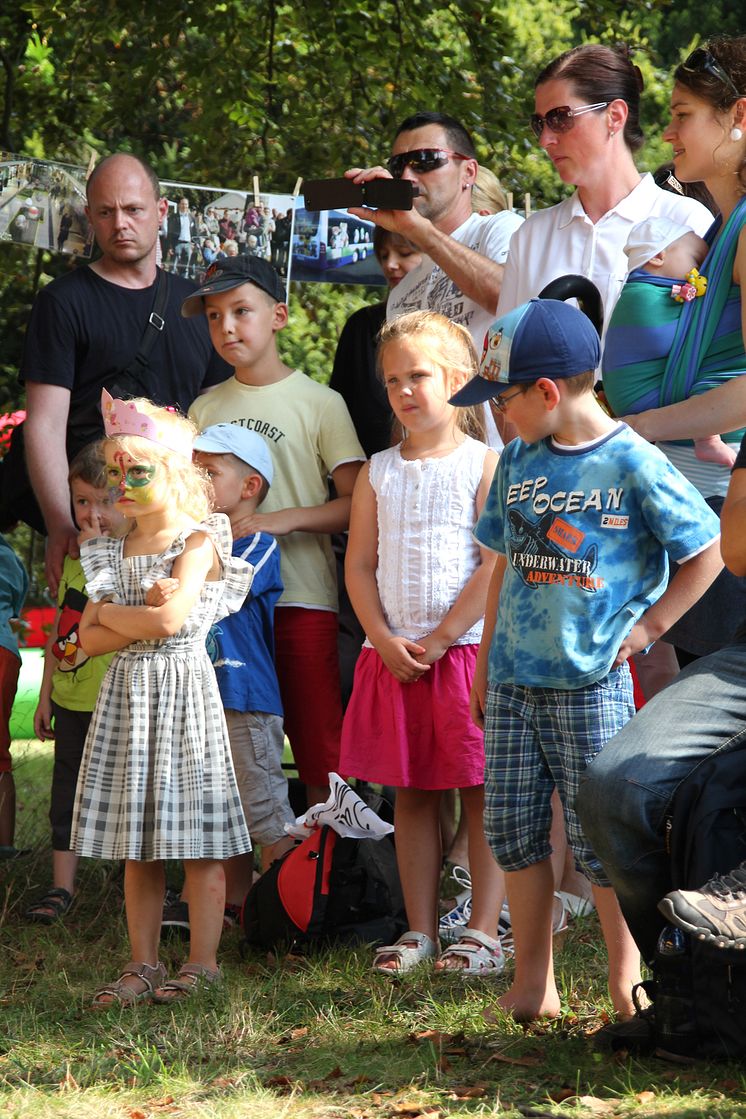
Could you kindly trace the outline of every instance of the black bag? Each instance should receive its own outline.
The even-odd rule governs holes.
[[[8,451],[0,464],[0,526],[21,521],[46,536],[46,526],[29,478],[26,460],[23,421],[13,429]],[[121,397],[142,395],[163,404],[157,397],[156,386],[148,376],[150,370],[148,358],[154,344],[165,328],[164,312],[168,298],[168,275],[163,269],[159,269],[153,305],[141,337],[137,352],[128,367],[102,383],[115,397]],[[103,430],[99,403],[97,402],[82,411],[69,413],[67,424],[68,433],[66,442],[68,462],[87,444],[101,438]]]
[[[653,981],[643,987],[652,999],[655,1042],[661,1051],[682,1057],[741,1058],[746,1054],[746,952],[722,949],[692,937],[669,924],[660,935],[653,963]],[[746,750],[734,749],[704,762],[680,785],[675,794],[669,826],[672,888],[677,889],[698,889],[716,873],[727,873],[746,859]]]
[[[404,905],[393,843],[388,836],[380,840],[343,838],[330,828],[324,825],[274,863],[249,890],[242,909],[242,924],[247,944],[261,949],[290,948],[297,952],[306,952],[332,943],[377,945],[394,942],[406,929]]]

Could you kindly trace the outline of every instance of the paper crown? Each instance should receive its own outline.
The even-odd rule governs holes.
[[[101,406],[106,436],[133,435],[161,445],[190,460],[192,456],[192,435],[186,425],[159,424],[158,419],[138,410],[134,402],[113,398],[105,388],[102,389]]]

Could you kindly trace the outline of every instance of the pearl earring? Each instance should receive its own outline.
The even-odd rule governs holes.
[[[743,131],[738,126],[734,126],[730,133],[730,137],[731,141],[735,142],[739,142],[743,137]]]

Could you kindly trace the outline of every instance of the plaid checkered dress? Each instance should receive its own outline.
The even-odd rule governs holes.
[[[249,564],[232,558],[228,518],[216,513],[200,528],[210,532],[223,564],[223,579],[207,583],[179,633],[165,639],[133,643],[115,655],[102,685],[85,744],[75,799],[71,847],[77,854],[102,858],[140,860],[226,858],[249,851],[251,846],[235,778],[224,715],[214,671],[204,646],[212,622],[239,608],[248,592],[253,571]],[[189,528],[160,556],[123,557],[123,541],[101,537],[83,544],[81,554],[89,595],[96,602],[107,596],[127,605],[143,605],[145,592],[157,579],[169,575],[174,560],[183,550]]]

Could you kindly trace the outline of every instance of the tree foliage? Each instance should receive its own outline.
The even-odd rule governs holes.
[[[133,0],[20,0],[0,13],[0,146],[21,154],[87,164],[92,155],[130,149],[151,161],[161,177],[225,187],[245,187],[256,174],[266,190],[291,191],[297,178],[338,174],[347,166],[381,161],[398,121],[417,108],[437,108],[459,117],[474,134],[480,159],[498,173],[521,206],[524,192],[531,192],[534,206],[554,203],[566,190],[528,132],[534,75],[556,53],[586,39],[625,40],[637,48],[646,83],[646,117],[650,138],[640,163],[654,167],[666,154],[659,138],[665,110],[668,71],[696,35],[737,30],[735,7],[724,0],[675,6],[671,0],[515,0],[510,4],[481,0],[384,0],[373,6],[354,0],[161,0],[156,6]],[[318,285],[295,286],[291,325],[283,344],[287,359],[323,379],[327,375],[336,337],[346,316],[363,301],[381,295]],[[3,244],[0,248],[0,329],[4,338],[0,371],[0,408],[18,397],[14,379],[24,322],[37,274],[43,282],[67,266],[64,261]]]

